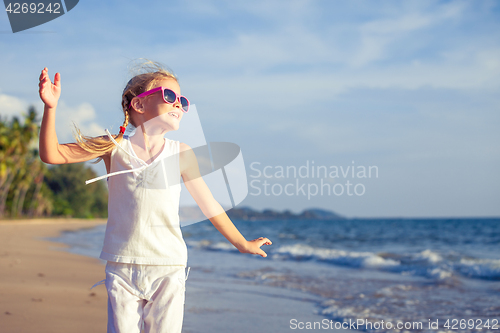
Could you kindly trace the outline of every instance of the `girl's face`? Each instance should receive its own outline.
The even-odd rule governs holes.
[[[162,91],[158,91],[141,99],[143,110],[144,122],[149,121],[156,123],[168,131],[173,130],[179,130],[179,124],[184,114],[181,103],[177,100],[172,104],[167,103],[163,100]],[[179,97],[181,94],[180,87],[175,79],[165,79],[156,83],[151,89],[161,86],[173,90]]]

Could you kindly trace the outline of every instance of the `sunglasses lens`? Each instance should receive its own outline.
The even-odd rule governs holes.
[[[174,103],[176,100],[176,93],[169,89],[165,89],[164,91],[164,95],[165,99],[168,103]]]
[[[187,99],[185,97],[181,97],[180,99],[183,111],[186,112],[188,112],[189,107],[189,103]]]

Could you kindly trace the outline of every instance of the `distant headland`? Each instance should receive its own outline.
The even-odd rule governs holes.
[[[281,212],[270,209],[265,209],[260,211],[247,206],[237,208],[232,208],[226,212],[230,219],[239,220],[255,221],[264,220],[275,220],[298,219],[334,220],[345,220],[347,218],[332,211],[316,208],[305,209],[300,213],[296,214],[288,210]],[[200,220],[206,219],[197,205],[192,207],[180,207],[180,217],[189,220],[199,219]]]

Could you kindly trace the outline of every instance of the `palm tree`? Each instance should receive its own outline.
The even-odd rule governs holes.
[[[34,176],[34,180],[35,188],[32,197],[29,211],[28,216],[31,217],[37,217],[42,215],[44,210],[47,210],[42,208],[42,212],[40,212],[40,207],[44,199],[43,196],[40,195],[43,183],[44,178],[44,174],[47,169],[43,163],[42,164],[39,158],[35,160],[37,167],[33,174]],[[50,211],[51,213],[51,208]]]
[[[22,140],[22,144],[26,146],[27,150],[20,162],[18,175],[21,175],[15,189],[15,199],[12,204],[12,216],[18,216],[22,215],[22,210],[24,203],[25,196],[32,184],[34,179],[35,173],[37,169],[37,162],[39,162],[38,153],[37,149],[33,147],[34,138],[35,140],[38,135],[38,126],[36,123],[36,113],[33,107],[31,107],[22,127],[21,126]]]
[[[21,140],[21,126],[17,117],[14,117],[10,126],[6,126],[3,131],[0,146],[0,150],[2,153],[2,178],[0,190],[0,217],[4,215],[7,197],[12,183],[18,171],[17,166],[23,154],[23,148]]]
[[[0,120],[0,217],[4,216],[5,212],[7,198],[12,186],[14,189],[14,200],[12,204],[12,213],[15,216],[21,213],[26,193],[30,186],[33,176],[28,167],[31,164],[38,154],[37,150],[32,148],[33,140],[37,137],[39,128],[37,124],[36,113],[34,107],[30,107],[24,120],[24,124],[21,124],[18,118],[14,117],[12,122],[9,127],[5,122]],[[13,183],[15,179],[17,182]]]
[[[86,187],[81,180],[95,177],[95,173],[82,165],[62,165],[48,169],[46,165],[39,158],[37,138],[38,139],[39,128],[35,109],[31,106],[22,124],[17,116],[8,123],[0,118],[0,218],[6,215],[7,206],[10,205],[10,215],[15,218],[25,214],[31,217],[44,215],[59,214],[74,215],[82,217],[99,216],[105,216],[107,209],[107,193],[105,185],[98,183]]]

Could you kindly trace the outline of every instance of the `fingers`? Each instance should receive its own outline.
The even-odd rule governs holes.
[[[39,82],[40,87],[48,81],[50,82],[50,78],[48,76],[48,69],[46,68],[45,67],[42,71],[39,79],[40,83]]]
[[[42,70],[41,75],[40,73],[39,81],[42,82],[46,74],[45,75],[45,70],[46,69]]]
[[[268,238],[260,237],[259,238],[255,240],[259,242],[257,244],[258,246],[255,254],[261,255],[263,257],[267,257],[267,255],[260,247],[263,245],[271,245],[272,243]]]
[[[54,79],[54,85],[58,87],[62,86],[61,85],[60,81],[61,81],[60,77],[60,73],[56,73]]]
[[[39,78],[40,84],[45,84],[43,83],[48,82],[52,83],[48,74],[48,70],[46,66],[42,71]],[[60,73],[56,73],[54,77],[54,85],[58,87],[62,86],[61,85],[61,78]]]
[[[262,250],[260,248],[257,254],[261,255],[263,257],[267,257],[267,254]]]
[[[43,90],[46,80],[46,73],[45,69],[41,72],[39,80],[39,89],[40,93],[42,93],[44,89]]]
[[[249,249],[244,252],[247,253],[256,254],[263,257],[267,257],[267,254],[260,247],[264,245],[270,245],[273,243],[267,238],[263,237],[259,237],[259,238],[253,240],[247,243],[251,244]]]
[[[42,70],[40,77],[40,81],[44,75],[48,70],[46,67]]]
[[[257,238],[262,242],[262,245],[271,245],[272,243],[268,238],[260,237],[261,238]]]

